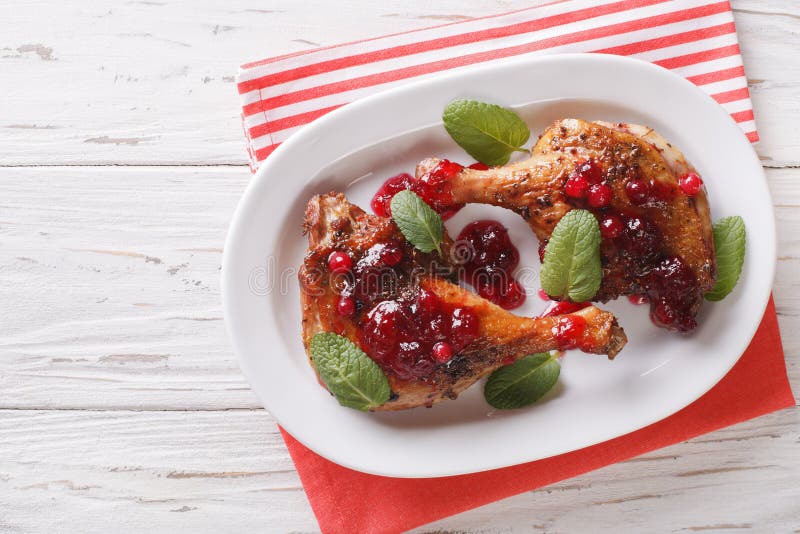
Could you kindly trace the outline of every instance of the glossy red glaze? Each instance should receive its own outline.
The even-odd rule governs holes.
[[[468,168],[476,170],[488,170],[490,167],[488,165],[478,162],[471,164]]]
[[[559,344],[560,350],[566,350],[576,348],[580,342],[586,329],[587,323],[584,317],[577,315],[567,315],[569,316],[560,317],[557,324],[553,328],[553,334]]]
[[[630,295],[627,297],[629,301],[630,302],[635,305],[642,305],[648,303],[649,301],[648,297],[645,295]]]
[[[638,179],[628,181],[625,185],[626,194],[631,202],[636,205],[640,205],[646,203],[650,197],[650,185],[646,181]]]
[[[375,214],[385,217],[391,217],[391,201],[394,195],[403,190],[410,189],[416,193],[446,220],[451,217],[464,206],[460,204],[453,204],[450,183],[450,179],[463,169],[462,165],[446,160],[441,160],[434,169],[423,175],[418,179],[406,173],[399,174],[386,180],[374,195],[370,205]]]
[[[543,289],[539,289],[538,291],[538,295],[541,300],[545,301],[549,301],[551,300],[549,296]]]
[[[371,208],[375,214],[384,217],[390,217],[391,213],[390,206],[391,200],[395,194],[403,190],[410,188],[411,184],[415,179],[410,175],[406,173],[401,173],[386,180],[374,195],[371,201]]]
[[[402,379],[426,379],[442,361],[448,361],[478,337],[479,319],[471,308],[455,306],[444,302],[434,295],[421,288],[414,294],[380,302],[370,309],[359,327],[358,337],[361,348],[384,369],[392,372]],[[443,359],[449,347],[450,357]]]
[[[612,215],[607,215],[602,218],[599,225],[602,238],[613,239],[619,237],[624,229],[624,225],[622,221],[618,216]]]
[[[567,301],[553,301],[543,313],[539,317],[557,316],[562,315],[570,314],[591,306],[591,303],[587,302],[575,303]]]
[[[469,252],[469,256],[461,266],[460,272],[461,278],[470,283],[479,295],[506,309],[513,309],[522,305],[525,300],[525,292],[521,285],[514,279],[512,273],[519,263],[519,252],[511,241],[506,228],[497,221],[481,220],[470,223],[462,230],[457,239],[462,248]]]
[[[649,273],[647,282],[649,299],[652,303],[651,310],[651,318],[657,325],[682,332],[688,332],[694,330],[697,325],[694,315],[694,308],[702,295],[699,289],[697,280],[694,274],[687,264],[679,256],[673,256],[664,259]]]

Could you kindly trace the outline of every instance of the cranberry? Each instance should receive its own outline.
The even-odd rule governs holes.
[[[570,197],[578,199],[585,198],[588,192],[589,187],[589,183],[583,176],[577,175],[572,175],[567,181],[564,187],[565,194]]]
[[[539,289],[538,291],[538,295],[542,301],[549,301],[551,300],[549,295],[542,289]]]
[[[337,312],[341,315],[347,317],[352,316],[355,312],[356,307],[355,302],[351,297],[341,296],[337,303]]]
[[[410,189],[416,193],[429,205],[445,219],[449,218],[464,205],[452,203],[451,180],[464,168],[459,164],[445,159],[440,161],[435,168],[423,175],[418,179],[411,183]]]
[[[331,272],[336,273],[344,273],[349,272],[352,266],[352,261],[349,255],[340,251],[333,251],[328,258],[328,265]]]
[[[649,301],[648,297],[645,295],[637,294],[639,295],[630,295],[629,294],[628,299],[632,304],[636,305],[640,305],[648,303]]]
[[[557,323],[552,330],[554,336],[559,344],[560,348],[564,350],[577,347],[586,329],[587,323],[584,317],[577,315],[572,315],[559,318]]]
[[[453,354],[452,346],[446,342],[438,342],[433,345],[432,351],[434,359],[435,359],[439,362],[445,363],[451,359]]]
[[[525,299],[525,291],[511,274],[519,262],[519,252],[511,241],[506,228],[500,222],[483,220],[473,222],[467,225],[458,236],[458,240],[472,255],[462,263],[461,277],[475,288],[479,295],[506,309],[511,309],[521,306]]]
[[[443,301],[431,292],[418,288],[416,292],[406,293],[392,300],[382,301],[368,311],[358,330],[358,342],[363,350],[386,371],[394,374],[403,379],[428,379],[437,366],[448,361],[477,338],[479,327],[478,316],[468,307],[457,307]]]
[[[453,310],[450,327],[453,337],[457,339],[461,337],[461,346],[464,346],[476,338],[479,330],[479,320],[477,316],[471,309],[463,307],[458,307]]]
[[[685,174],[679,178],[679,186],[684,193],[689,196],[694,196],[699,193],[703,186],[703,182],[699,175],[693,172]]]
[[[402,173],[387,179],[375,194],[371,202],[371,208],[375,214],[384,217],[390,217],[391,213],[390,206],[391,200],[395,194],[403,190],[410,188],[411,184],[414,180],[412,176],[406,173]]]
[[[468,168],[476,170],[487,170],[490,168],[489,166],[479,162],[475,162],[477,163],[470,164]]]
[[[626,194],[631,202],[634,204],[639,205],[646,203],[649,199],[650,195],[650,186],[646,181],[638,179],[627,181],[625,186]]]
[[[616,238],[620,236],[624,228],[623,224],[619,217],[612,215],[606,215],[600,222],[600,231],[603,238],[610,239]]]
[[[380,253],[380,258],[383,263],[389,266],[394,266],[400,263],[403,257],[403,251],[399,244],[395,242],[390,242],[383,247]]]
[[[567,301],[554,301],[549,306],[539,317],[558,316],[573,313],[592,305],[588,302],[575,303]]]
[[[589,187],[587,201],[591,207],[600,208],[608,206],[612,200],[613,192],[611,188],[608,184],[596,184]]]

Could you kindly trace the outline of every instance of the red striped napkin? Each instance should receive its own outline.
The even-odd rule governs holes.
[[[758,139],[729,1],[695,0],[570,0],[514,12],[267,59],[243,65],[237,79],[242,102],[242,117],[253,171],[279,144],[308,122],[354,100],[415,79],[428,77],[442,71],[536,54],[572,52],[600,52],[639,57],[675,71],[705,90],[730,113],[753,143]],[[435,479],[397,479],[364,474],[342,467],[320,457],[284,432],[285,440],[322,531],[328,533],[371,532],[398,532],[528,490],[536,488],[779,409],[795,404],[788,382],[774,306],[771,302],[757,333],[741,360],[719,384],[692,405],[664,420],[633,433],[581,450],[527,464],[475,474]]]
[[[434,76],[441,71],[539,54],[571,52],[596,52],[635,56],[673,70],[698,85],[728,110],[752,142],[758,138],[729,1],[691,0],[570,0],[519,11],[271,58],[243,65],[238,75],[238,88],[242,101],[244,126],[253,170],[283,141],[305,124],[326,113],[356,99],[414,80]]]

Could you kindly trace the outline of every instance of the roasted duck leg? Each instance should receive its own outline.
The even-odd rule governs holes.
[[[312,197],[307,206],[304,227],[309,241],[309,249],[300,270],[303,338],[307,353],[312,335],[321,332],[334,332],[355,342],[380,366],[388,378],[392,393],[390,400],[376,410],[395,410],[431,405],[442,400],[456,398],[459,393],[493,370],[534,352],[572,348],[613,357],[627,342],[613,315],[591,306],[566,315],[535,318],[518,317],[454,284],[455,272],[448,259],[451,242],[446,239],[443,254],[425,254],[413,248],[403,237],[391,219],[367,214],[338,193]]]
[[[706,193],[702,189],[692,196],[684,193],[678,183],[679,177],[694,170],[679,151],[651,129],[629,124],[593,123],[575,119],[558,120],[546,130],[535,145],[530,159],[502,167],[485,170],[464,169],[445,177],[447,184],[438,183],[440,188],[448,187],[452,204],[483,203],[509,208],[522,216],[544,245],[563,214],[574,208],[588,209],[597,215],[604,238],[601,247],[603,282],[594,300],[604,302],[625,295],[646,295],[651,302],[651,316],[657,325],[686,333],[697,327],[695,318],[703,299],[703,294],[714,286],[716,274],[711,221]],[[441,160],[427,158],[417,166],[417,177],[424,181]]]

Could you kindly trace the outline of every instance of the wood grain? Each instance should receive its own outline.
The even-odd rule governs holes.
[[[0,267],[0,532],[316,532],[317,526],[270,414],[259,407],[231,353],[219,308],[219,268],[227,222],[248,180],[233,77],[238,63],[257,58],[530,6],[537,0],[483,0],[479,2],[387,0],[381,3],[267,0],[73,3],[28,0],[0,5]],[[441,521],[416,532],[739,532],[787,532],[799,530],[800,410],[789,409]],[[733,5],[762,141],[758,147],[776,206],[779,244],[775,295],[791,383],[800,395],[800,131],[800,61],[796,58],[800,19],[796,0],[734,0]]]

